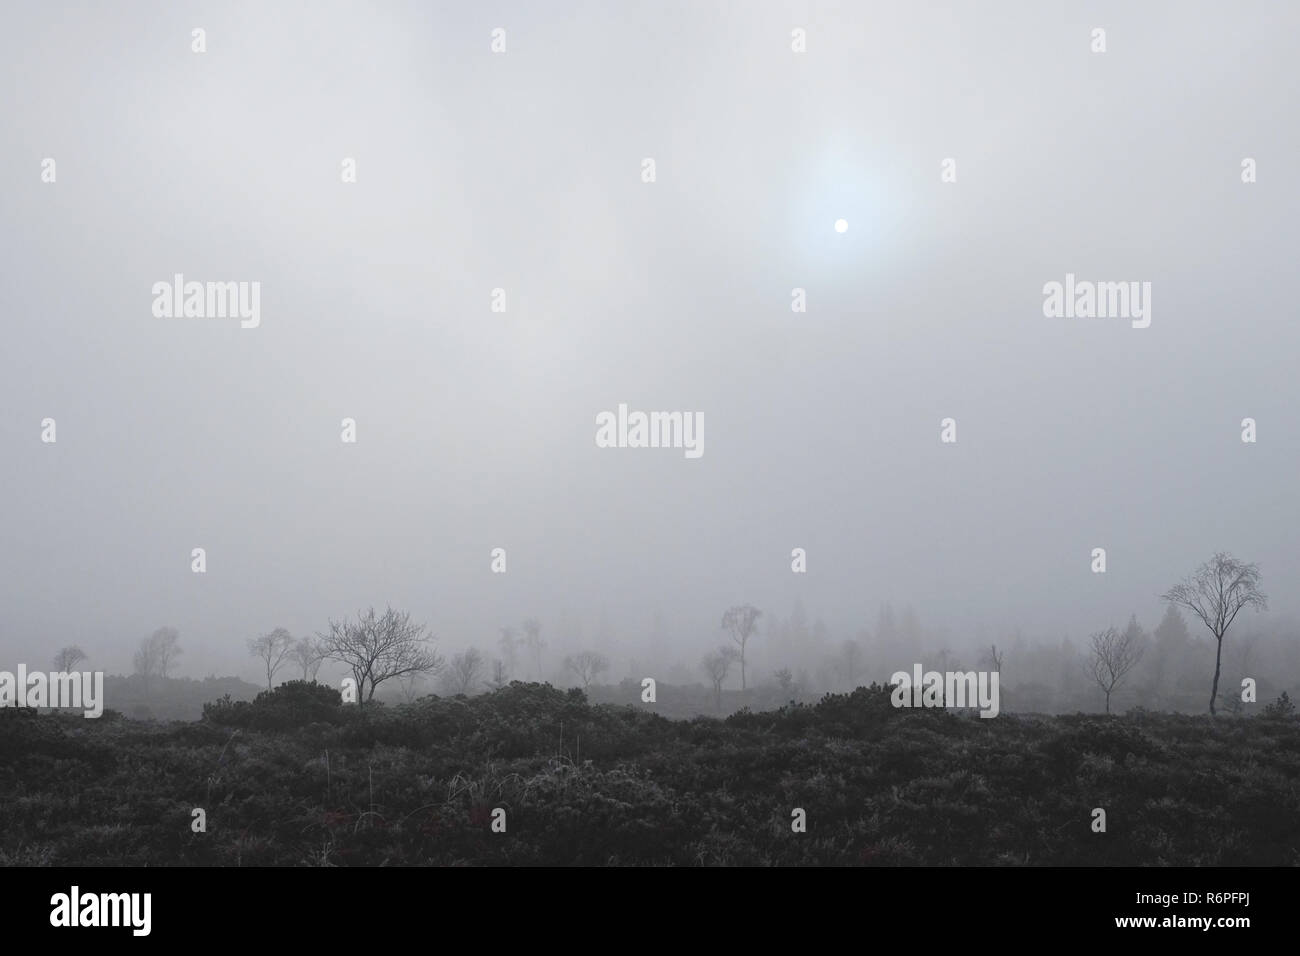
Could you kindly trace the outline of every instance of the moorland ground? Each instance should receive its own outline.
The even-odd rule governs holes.
[[[136,721],[108,711],[101,719],[0,710],[0,863],[12,865],[713,865],[1300,865],[1300,722],[1293,716],[1224,717],[1159,714],[1028,716],[1005,713],[992,719],[940,710],[896,710],[880,685],[767,711],[676,721],[632,707],[589,703],[582,691],[519,682],[476,697],[426,697],[400,705],[342,705],[335,689],[293,681],[252,701],[217,700],[195,722]],[[795,809],[806,811],[806,833],[792,830]],[[1106,831],[1094,832],[1094,809],[1106,810]],[[504,810],[505,833],[492,830],[497,808]],[[206,832],[195,832],[195,809],[203,809]]]

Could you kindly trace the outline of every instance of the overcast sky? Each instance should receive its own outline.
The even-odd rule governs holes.
[[[165,623],[181,630],[183,674],[256,672],[243,640],[280,624],[300,635],[368,604],[407,607],[450,647],[494,640],[497,628],[536,614],[559,647],[561,614],[609,620],[615,653],[641,640],[657,607],[673,626],[668,652],[691,661],[718,642],[721,611],[743,601],[785,616],[796,598],[844,637],[890,600],[959,635],[979,626],[1051,639],[1160,615],[1159,594],[1219,548],[1260,564],[1274,614],[1294,612],[1300,425],[1297,419],[1298,7],[1272,3],[703,3],[134,3],[93,7],[56,3],[6,3],[0,30],[0,308],[0,667],[45,665],[56,646],[79,641],[99,668],[124,670],[139,639]],[[618,407],[703,413],[705,452],[595,447],[595,416]],[[1066,277],[1151,283],[1151,322],[1043,316],[1043,285]],[[152,285],[178,273],[197,281],[261,282],[260,321],[154,317]],[[1107,574],[1090,572],[1092,548],[1107,548]],[[489,571],[494,547],[507,549],[507,574]],[[957,420],[957,443],[940,443],[942,418]],[[1242,418],[1257,419],[1258,443],[1241,442]],[[791,573],[793,547],[807,549],[807,574]],[[791,52],[792,28],[807,29],[807,53]],[[791,312],[792,288],[807,289],[807,313]],[[191,573],[193,547],[206,548],[207,573]],[[343,158],[356,158],[357,183],[340,182]],[[1241,183],[1244,157],[1256,159],[1258,183]],[[339,440],[344,417],[357,420],[356,444]],[[57,420],[57,443],[40,441],[45,417]],[[1106,53],[1091,52],[1093,27],[1106,29]],[[491,52],[493,28],[505,28],[506,53]],[[496,287],[506,289],[506,313],[489,308]],[[940,182],[946,157],[956,159],[956,182]],[[656,160],[656,182],[642,182],[642,159]],[[56,182],[41,182],[44,158],[56,160]],[[201,26],[208,52],[190,51]]]

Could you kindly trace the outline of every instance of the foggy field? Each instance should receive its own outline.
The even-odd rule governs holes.
[[[665,0],[661,2],[48,2],[0,10],[0,54],[15,93],[0,101],[0,317],[0,879],[39,894],[5,906],[40,930],[110,928],[127,896],[183,952],[219,900],[235,934],[358,931],[366,948],[403,930],[405,914],[494,915],[494,890],[465,908],[414,872],[383,889],[375,867],[913,867],[866,876],[906,901],[863,895],[888,941],[962,934],[1040,944],[1181,893],[1177,920],[1226,920],[1272,868],[1300,868],[1300,331],[1292,280],[1300,254],[1300,3]],[[512,892],[509,922],[537,946],[534,921]],[[247,874],[257,867],[339,867],[331,873]],[[624,900],[585,908],[630,923]]]
[[[216,702],[200,722],[144,723],[110,713],[98,720],[9,709],[0,712],[0,804],[6,808],[0,864],[217,865],[842,865],[1295,865],[1300,863],[1300,722],[1293,716],[1218,717],[1154,714],[978,717],[941,710],[896,710],[880,685],[772,711],[677,722],[627,706],[589,705],[583,692],[517,682],[489,694],[362,708],[342,706],[334,689],[293,681],[256,702]],[[1106,809],[1107,832],[1093,832],[1092,811]],[[205,809],[206,833],[192,832],[193,809]],[[792,832],[792,811],[806,811],[807,832]],[[491,829],[496,808],[504,810],[504,833]]]

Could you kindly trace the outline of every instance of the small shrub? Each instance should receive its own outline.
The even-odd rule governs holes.
[[[1263,710],[1263,716],[1272,719],[1286,719],[1295,716],[1296,707],[1286,691],[1283,691],[1279,697],[1265,706]]]

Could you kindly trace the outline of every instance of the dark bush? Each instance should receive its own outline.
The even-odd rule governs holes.
[[[216,725],[272,730],[279,730],[306,726],[315,723],[341,723],[343,718],[341,693],[336,689],[316,682],[294,680],[283,684],[269,691],[263,691],[251,702],[233,701],[228,693],[216,701],[203,705],[203,719]]]
[[[1287,692],[1283,691],[1279,697],[1265,706],[1262,716],[1271,719],[1286,719],[1294,716],[1296,712],[1296,706],[1291,700]]]

